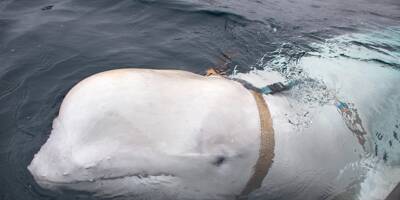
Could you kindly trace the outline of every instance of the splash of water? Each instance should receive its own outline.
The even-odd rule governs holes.
[[[362,123],[357,125],[366,130],[366,138],[367,142],[364,149],[366,154],[362,162],[367,162],[369,165],[362,165],[366,172],[360,182],[360,193],[356,195],[358,199],[382,199],[400,180],[399,172],[400,166],[400,91],[400,83],[400,27],[390,27],[380,31],[368,31],[364,33],[347,34],[326,40],[322,43],[313,43],[308,46],[308,50],[289,43],[283,44],[279,49],[272,53],[264,55],[257,63],[257,68],[262,68],[268,72],[277,72],[288,81],[296,80],[302,82],[285,95],[310,107],[327,104],[332,104],[339,99],[352,107]],[[305,116],[299,115],[303,121],[311,121]],[[252,73],[258,73],[255,68]]]

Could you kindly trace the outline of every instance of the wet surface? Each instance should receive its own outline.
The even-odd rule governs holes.
[[[33,180],[26,168],[33,156],[47,139],[51,129],[51,124],[66,93],[72,86],[85,77],[100,71],[124,67],[132,67],[166,69],[180,69],[203,74],[208,67],[217,65],[226,53],[232,57],[228,73],[233,73],[234,69],[240,72],[246,72],[256,68],[260,69],[283,56],[287,62],[296,61],[317,49],[310,43],[322,43],[329,39],[343,34],[363,32],[367,30],[377,30],[400,25],[400,2],[396,0],[375,1],[369,0],[346,1],[342,0],[326,1],[312,0],[290,1],[257,1],[253,0],[241,1],[210,0],[172,1],[143,0],[139,1],[123,0],[119,1],[91,0],[84,1],[72,0],[62,1],[52,0],[5,0],[0,2],[0,181],[3,185],[0,189],[0,199],[66,199],[89,198],[86,194],[71,192],[60,194],[41,189]],[[373,61],[395,70],[399,70],[398,58],[399,46],[382,43],[361,43],[354,40],[353,44],[358,48],[367,48],[391,56],[375,58],[365,61]],[[372,133],[382,142],[386,144],[387,151],[379,150],[382,144],[377,143],[375,149],[376,155],[384,160],[390,160],[390,146],[399,145],[400,124],[396,123],[389,131]],[[292,69],[281,63],[274,68],[290,78],[292,72],[298,72],[298,68]],[[219,158],[214,162],[218,166],[225,159]],[[300,98],[310,100],[306,95]],[[355,56],[346,53],[345,57]],[[362,60],[362,56],[356,58]]]

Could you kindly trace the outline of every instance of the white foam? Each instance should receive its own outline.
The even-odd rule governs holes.
[[[349,34],[330,39],[323,43],[310,44],[317,50],[291,63],[291,55],[277,54],[275,59],[264,62],[263,57],[258,64],[264,67],[264,71],[255,70],[246,75],[238,75],[259,86],[263,86],[272,82],[267,80],[281,81],[286,79],[273,79],[271,73],[277,73],[290,80],[303,80],[303,83],[286,93],[287,98],[297,99],[305,110],[312,110],[316,103],[322,105],[332,105],[334,99],[353,104],[357,111],[367,132],[366,154],[361,158],[369,160],[369,155],[374,157],[376,153],[381,162],[373,168],[363,166],[365,179],[361,184],[361,190],[359,196],[359,200],[374,199],[383,199],[400,179],[400,142],[394,137],[394,130],[400,135],[400,129],[396,130],[396,125],[400,125],[400,68],[400,50],[389,50],[384,47],[398,48],[400,44],[400,28],[392,27],[386,30],[355,34]],[[287,48],[288,44],[284,44],[282,48]],[[363,175],[359,174],[359,178],[362,180]],[[302,113],[302,109],[294,112]],[[307,103],[314,106],[307,107]]]

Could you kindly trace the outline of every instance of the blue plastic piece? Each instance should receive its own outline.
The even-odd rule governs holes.
[[[260,90],[262,91],[260,92],[264,94],[268,94],[272,93],[272,91],[268,86],[264,86],[266,87],[262,87]]]

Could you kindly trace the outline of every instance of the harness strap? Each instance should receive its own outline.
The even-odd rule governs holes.
[[[271,116],[267,105],[261,93],[256,92],[254,91],[250,91],[253,95],[256,102],[259,113],[260,123],[261,127],[260,134],[260,143],[259,157],[254,167],[254,172],[242,192],[240,196],[243,196],[247,195],[254,190],[260,187],[271,166],[273,162],[274,154],[274,149],[275,143],[273,126]]]
[[[291,81],[285,84],[281,82],[277,82],[263,87],[261,88],[256,87],[250,83],[242,79],[234,78],[229,78],[227,79],[233,80],[240,83],[246,88],[253,91],[257,91],[256,92],[268,95],[269,94],[273,94],[285,91],[290,89],[296,85],[299,84],[299,81]]]
[[[266,87],[261,88],[261,92],[264,94],[272,94],[284,91],[289,89],[289,87],[280,82],[276,82],[278,83],[274,83],[270,85],[264,86]]]
[[[241,79],[231,78],[230,80],[236,81],[240,83],[247,89],[251,92],[255,100],[258,109],[260,122],[260,143],[259,156],[253,168],[255,170],[240,194],[238,198],[244,197],[245,199],[248,194],[261,186],[262,182],[267,174],[273,162],[274,154],[274,148],[275,144],[273,127],[272,120],[267,103],[264,99],[262,90],[254,86],[248,82]],[[214,75],[223,77],[211,67],[207,72],[206,76]]]

